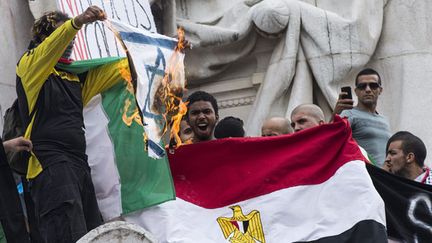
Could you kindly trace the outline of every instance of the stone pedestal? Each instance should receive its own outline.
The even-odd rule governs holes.
[[[148,232],[139,226],[129,223],[122,221],[115,221],[100,226],[94,229],[81,238],[77,243],[107,243],[105,242],[114,243],[157,243],[156,239]]]

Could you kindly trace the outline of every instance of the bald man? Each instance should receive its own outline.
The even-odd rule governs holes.
[[[281,117],[274,117],[267,119],[263,124],[261,129],[262,131],[262,137],[273,136],[278,136],[280,135],[293,133],[293,131],[290,126],[289,120],[285,118]]]
[[[294,109],[291,114],[291,126],[294,130],[294,132],[297,132],[302,130],[320,125],[325,123],[325,118],[323,112],[319,106],[312,104],[301,104]]]

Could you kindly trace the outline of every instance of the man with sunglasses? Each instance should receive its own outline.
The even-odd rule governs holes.
[[[391,135],[388,120],[377,112],[376,108],[379,95],[382,93],[381,80],[380,75],[375,70],[368,68],[358,73],[355,83],[356,86],[355,93],[358,99],[358,103],[354,108],[352,99],[343,98],[346,93],[341,93],[334,110],[334,114],[339,114],[344,117],[347,117],[351,125],[353,133],[353,137],[358,143],[362,147],[372,156],[374,164],[380,167],[383,166],[385,158],[386,144]]]

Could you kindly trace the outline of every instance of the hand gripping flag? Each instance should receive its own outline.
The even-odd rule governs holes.
[[[139,224],[151,232],[162,242],[351,242],[387,242],[385,223],[384,203],[375,189],[366,169],[366,161],[357,144],[352,138],[349,124],[338,116],[334,122],[285,136],[262,138],[230,138],[182,146],[168,156],[178,199],[145,209],[137,218],[133,213],[125,217],[130,221]]]

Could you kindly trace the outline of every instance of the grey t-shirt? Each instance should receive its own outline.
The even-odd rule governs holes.
[[[377,114],[373,114],[369,112],[363,111],[356,107],[350,110],[344,110],[341,114],[342,117],[347,117],[350,123],[353,134],[353,138],[357,141],[357,143],[361,146],[372,156],[375,161],[380,167],[384,164],[386,154],[385,147],[386,149],[386,144],[391,135],[390,128],[388,121],[384,116]]]

